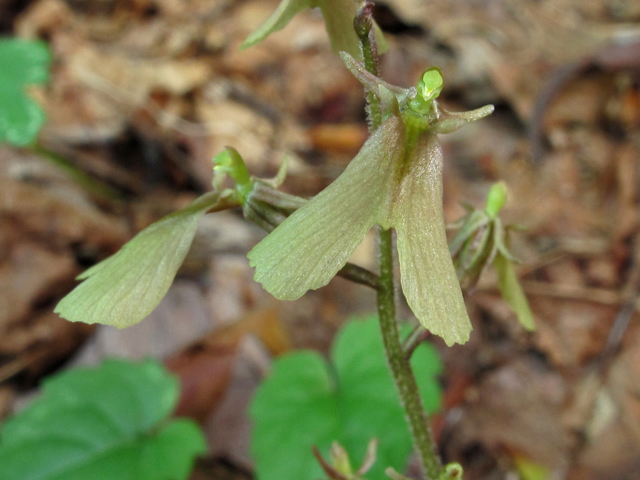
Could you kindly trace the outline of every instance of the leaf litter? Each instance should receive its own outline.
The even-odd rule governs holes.
[[[613,68],[592,61],[602,49],[639,28],[632,11],[610,9],[605,2],[494,2],[491,9],[470,2],[391,0],[393,34],[382,74],[395,83],[410,85],[429,62],[441,65],[453,91],[443,93],[445,104],[462,110],[490,102],[501,105],[494,117],[443,140],[445,216],[451,222],[463,216],[460,200],[480,208],[489,185],[502,178],[512,194],[504,210],[506,223],[520,223],[528,229],[512,234],[511,252],[523,262],[515,266],[539,327],[535,334],[524,333],[499,295],[497,277],[489,272],[466,300],[474,328],[469,344],[449,349],[439,346],[445,362],[445,414],[436,420],[447,460],[462,461],[470,480],[500,477],[533,464],[554,475],[592,480],[634,478],[640,470],[639,409],[637,403],[638,297],[637,266],[640,217],[638,129],[640,125],[637,62]],[[70,356],[90,332],[84,326],[55,320],[53,305],[74,286],[73,278],[88,266],[108,256],[143,227],[190,202],[209,182],[211,158],[229,143],[242,152],[255,175],[274,174],[284,152],[292,153],[288,192],[313,196],[337,177],[364,140],[353,127],[362,121],[360,88],[330,51],[320,16],[308,10],[262,44],[240,53],[236,48],[279,2],[169,1],[104,2],[100,8],[88,2],[34,1],[13,23],[22,38],[48,37],[55,62],[50,85],[36,94],[50,119],[42,134],[44,144],[62,149],[70,160],[122,192],[120,201],[98,200],[45,160],[3,146],[0,155],[0,286],[0,299],[12,308],[3,310],[0,356],[3,406]],[[262,236],[255,229],[239,228],[235,249],[206,228],[197,234],[206,251],[187,254],[202,266],[186,270],[158,312],[167,328],[140,330],[137,341],[110,340],[121,355],[181,358],[179,371],[193,371],[193,379],[219,368],[229,383],[206,387],[190,413],[205,423],[211,443],[220,445],[215,428],[237,429],[234,440],[216,451],[231,461],[225,468],[241,479],[249,466],[242,401],[267,370],[270,357],[292,347],[312,347],[326,353],[336,328],[352,313],[371,311],[373,294],[340,278],[292,303],[281,303],[260,317],[288,341],[264,350],[265,334],[254,328],[239,334],[239,345],[218,351],[207,332],[240,322],[252,311],[264,312],[270,300],[254,283],[244,255]],[[542,98],[547,80],[557,78],[562,68],[590,61],[593,67],[563,80],[551,99]],[[543,156],[534,164],[527,126],[540,119]],[[372,263],[373,248],[356,252],[364,264]],[[403,35],[408,23],[418,25],[423,33]],[[322,131],[336,132],[337,144],[319,137]],[[203,479],[213,470],[210,462],[195,473]],[[231,215],[220,219],[232,229],[238,220]],[[94,350],[94,360],[115,350]],[[619,320],[630,310],[627,329]]]

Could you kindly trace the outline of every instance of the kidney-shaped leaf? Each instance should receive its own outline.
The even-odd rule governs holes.
[[[25,410],[6,422],[0,433],[0,479],[20,480],[184,480],[190,471],[194,457],[207,449],[200,429],[190,420],[167,420],[177,402],[179,393],[178,382],[166,373],[160,365],[151,361],[139,364],[122,361],[108,361],[98,368],[74,370],[57,376],[45,384],[43,395]]]
[[[45,114],[37,104],[26,95],[25,88],[30,85],[45,83],[49,78],[50,53],[47,47],[43,42],[8,38],[0,40],[0,142],[5,141],[18,146],[26,145],[33,142],[45,120]]]
[[[81,274],[77,279],[86,280],[79,285],[56,306],[55,312],[67,320],[89,323],[100,323],[123,328],[136,324],[152,312],[167,292],[192,243],[200,217],[219,202],[219,195],[213,191],[200,197],[187,207],[156,222],[142,231],[115,254]]]
[[[379,441],[377,461],[366,476],[370,480],[385,480],[384,469],[390,466],[400,471],[404,468],[412,449],[412,443],[402,407],[384,356],[382,342],[376,317],[361,321],[352,321],[339,333],[334,344],[331,365],[315,352],[300,352],[287,355],[274,362],[272,374],[258,390],[250,411],[254,424],[252,439],[252,452],[255,458],[259,480],[315,480],[323,475],[311,452],[311,446],[316,445],[327,459],[332,441],[337,441],[345,447],[354,465],[358,465],[364,456],[369,440],[375,436]],[[434,349],[425,343],[416,350],[411,360],[424,404],[431,413],[440,407],[441,391],[435,377],[441,372],[442,364]]]

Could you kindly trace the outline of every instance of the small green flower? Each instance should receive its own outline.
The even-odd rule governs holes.
[[[468,341],[471,326],[447,245],[442,206],[442,153],[436,134],[454,131],[465,123],[484,117],[493,111],[493,105],[469,112],[451,113],[439,106],[436,99],[442,87],[442,77],[438,69],[428,70],[420,79],[419,88],[405,89],[388,84],[370,73],[349,55],[343,52],[342,57],[348,67],[367,89],[378,97],[383,108],[384,122],[368,140],[340,177],[335,182],[288,218],[248,254],[250,265],[256,267],[255,279],[268,291],[279,299],[295,300],[307,291],[326,285],[344,265],[375,223],[386,229],[396,228],[402,286],[409,305],[424,327],[443,338],[448,345]]]
[[[352,0],[282,0],[277,8],[266,21],[250,34],[240,47],[242,49],[248,48],[261,42],[269,35],[284,28],[295,15],[308,8],[319,8],[322,13],[333,50],[337,53],[344,51],[357,58],[361,58],[360,43],[355,31],[353,23],[359,8],[359,2]],[[385,53],[387,46],[381,31],[378,26],[374,24],[376,39],[379,53]]]
[[[507,227],[504,226],[498,214],[506,202],[507,194],[507,188],[504,182],[498,182],[491,187],[487,196],[487,203],[484,210],[476,210],[469,208],[468,214],[459,221],[460,229],[449,246],[458,278],[463,288],[470,289],[474,288],[482,274],[490,264],[497,269],[499,280],[498,286],[503,297],[515,313],[523,326],[528,330],[535,330],[535,325],[532,312],[519,282],[513,266],[514,258],[508,250]]]

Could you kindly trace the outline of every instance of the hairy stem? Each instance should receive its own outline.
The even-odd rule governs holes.
[[[379,228],[380,286],[378,290],[378,313],[386,356],[405,411],[414,443],[418,450],[427,477],[433,480],[438,479],[442,471],[441,462],[437,454],[428,416],[423,407],[415,377],[402,345],[395,310],[395,288],[392,231]]]
[[[33,153],[46,159],[55,165],[89,193],[101,199],[113,202],[121,201],[123,196],[118,190],[103,182],[94,178],[72,163],[72,162],[40,143],[35,143],[29,148]]]
[[[410,334],[403,343],[403,350],[405,354],[405,357],[409,360],[418,346],[428,338],[429,332],[425,328],[418,324]]]
[[[366,1],[363,6],[359,11],[354,21],[354,27],[360,40],[365,68],[371,73],[375,75],[379,75],[379,59],[373,26],[372,10],[374,5],[372,1]],[[380,103],[374,92],[367,91],[367,115],[371,133],[378,128],[382,122],[382,113]]]
[[[437,480],[442,475],[442,463],[437,453],[428,415],[424,409],[414,374],[402,344],[396,315],[395,300],[395,282],[392,231],[379,228],[379,257],[380,273],[377,294],[378,313],[385,352],[401,401],[406,413],[410,431],[415,445],[419,452],[425,474],[431,480]],[[374,4],[368,0],[358,13],[354,22],[354,27],[360,39],[366,70],[375,75],[379,74],[379,60],[376,49],[371,10]],[[377,97],[373,92],[367,92],[369,126],[372,133],[380,126],[382,119],[381,107]]]
[[[346,263],[344,267],[336,274],[355,283],[364,285],[376,290],[380,287],[378,275],[360,266],[350,263]]]

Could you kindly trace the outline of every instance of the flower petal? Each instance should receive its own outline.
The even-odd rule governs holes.
[[[440,111],[444,118],[439,120],[432,129],[433,133],[445,134],[454,132],[463,126],[467,123],[481,119],[491,114],[495,108],[493,105],[486,105],[482,107],[471,111],[463,112],[451,112],[445,109],[441,106],[439,107]]]
[[[85,280],[59,302],[54,311],[69,321],[80,321],[91,324],[98,323],[124,328],[138,323],[153,311],[167,292],[192,243],[199,218],[208,210],[219,202],[219,196],[212,192],[199,197],[189,206],[154,223],[139,233],[117,253],[89,269],[79,276],[77,280]]]
[[[397,232],[397,241],[403,291],[410,307],[422,325],[434,334],[443,338],[448,345],[455,343],[465,343],[469,337],[471,326],[447,244],[442,203],[442,152],[435,134],[425,133],[420,136],[408,162],[409,170],[404,177],[395,197],[392,220]]]
[[[294,213],[249,252],[250,266],[256,267],[255,280],[261,283],[265,289],[279,299],[288,300],[297,299],[310,289],[316,289],[327,284],[343,266],[378,218],[386,216],[385,211],[390,203],[396,168],[402,151],[403,132],[399,118],[391,117],[369,139],[338,179],[304,206]]]

